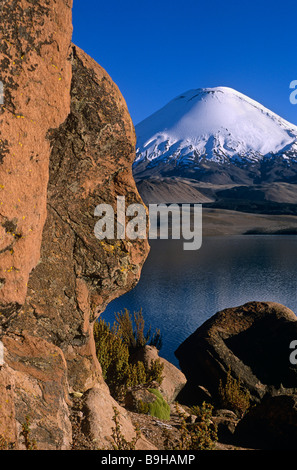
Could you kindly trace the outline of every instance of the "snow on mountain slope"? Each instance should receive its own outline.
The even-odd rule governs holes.
[[[174,99],[161,109],[134,127],[137,137],[137,152],[134,167],[137,173],[137,167],[140,163],[155,164],[175,161],[179,164],[194,166],[198,166],[201,159],[217,163],[259,161],[266,156],[281,155],[285,158],[297,157],[297,127],[283,119],[257,102],[230,88],[224,87],[191,90]]]

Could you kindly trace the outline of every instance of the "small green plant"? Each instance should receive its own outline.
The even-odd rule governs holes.
[[[31,429],[30,427],[31,425],[29,416],[27,415],[23,424],[22,425],[22,430],[20,434],[24,437],[24,442],[26,450],[37,450],[37,445],[36,440],[31,438]],[[12,450],[16,449],[16,442],[13,442],[9,440],[6,436],[1,434],[0,437],[0,450]]]
[[[118,329],[118,334],[122,337],[123,341],[128,347],[130,353],[139,348],[141,348],[148,344],[154,346],[160,351],[162,344],[162,339],[160,331],[158,329],[152,334],[151,325],[145,333],[145,322],[143,316],[142,309],[133,313],[134,320],[132,317],[128,309],[124,309],[124,311],[119,312],[115,314],[115,319]]]
[[[224,385],[220,379],[219,390],[218,389],[220,401],[222,407],[229,409],[233,411],[240,417],[244,415],[248,409],[250,405],[250,394],[247,390],[243,389],[240,378],[238,380],[232,377],[231,373],[231,369],[229,368],[227,375],[225,384]]]
[[[115,407],[113,407],[114,414],[113,419],[115,425],[112,429],[112,440],[111,447],[112,445],[112,450],[135,450],[137,442],[141,436],[141,434],[138,426],[134,427],[136,435],[135,436],[130,442],[126,440],[122,433],[119,418],[120,415],[118,409]]]
[[[197,405],[193,405],[190,409],[191,410],[191,414],[197,416],[201,413],[200,412],[201,408]]]
[[[202,407],[195,406],[195,413],[197,417],[197,421],[194,426],[194,437],[193,441],[195,445],[198,450],[212,450],[217,440],[217,429],[215,425],[212,420],[212,415],[213,407],[210,403],[203,402]]]
[[[94,336],[97,356],[102,368],[103,377],[110,389],[112,396],[116,399],[123,398],[127,388],[134,387],[137,385],[148,385],[154,381],[161,383],[163,378],[162,374],[164,366],[159,359],[152,361],[149,366],[140,361],[135,363],[131,359],[131,355],[135,349],[145,345],[149,338],[152,338],[150,334],[144,335],[144,324],[141,311],[135,313],[135,321],[138,326],[134,327],[131,316],[126,309],[125,312],[117,315],[116,320],[112,327],[102,319],[94,324]],[[156,333],[159,339],[159,333]]]
[[[23,435],[25,443],[26,450],[37,450],[37,445],[35,439],[32,440],[30,436],[31,434],[31,430],[30,425],[31,425],[29,416],[25,416],[25,421],[22,426],[22,430],[21,434]]]
[[[149,404],[143,401],[144,400],[139,400],[137,403],[137,409],[138,413],[145,414],[149,414]]]
[[[156,396],[156,400],[151,403],[148,403],[148,414],[157,418],[164,420],[169,420],[170,418],[170,407],[163,397],[159,390],[155,389],[149,389],[147,390]]]
[[[0,450],[11,450],[15,449],[15,444],[14,442],[10,442],[5,436],[1,435],[0,436]]]
[[[155,359],[157,360],[153,360],[150,362],[150,366],[146,368],[146,382],[148,383],[157,382],[160,386],[161,384],[163,379],[163,375],[162,375],[164,367],[164,364],[161,363],[159,359]]]
[[[177,444],[167,443],[168,450],[213,450],[218,439],[217,434],[217,428],[212,419],[213,405],[203,402],[201,407],[196,406],[195,410],[197,417],[195,424],[187,424],[185,413],[181,412],[177,404],[176,408],[180,421],[180,438]]]
[[[136,362],[138,363],[133,364],[129,364],[127,370],[126,384],[126,388],[132,388],[140,384],[145,384],[147,381],[147,372],[144,363],[140,361]]]
[[[120,394],[122,389],[127,382],[127,375],[129,378],[129,352],[127,347],[123,342],[121,338],[117,335],[116,327],[110,328],[109,324],[106,324],[104,320],[95,323],[94,328],[94,335],[97,357],[102,368],[103,377],[108,385],[113,396],[117,398]]]

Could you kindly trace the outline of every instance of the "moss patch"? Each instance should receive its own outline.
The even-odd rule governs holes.
[[[159,390],[155,389],[149,389],[147,390],[156,396],[156,400],[151,403],[148,403],[148,414],[163,420],[169,420],[170,418],[170,408],[168,404],[163,397]]]

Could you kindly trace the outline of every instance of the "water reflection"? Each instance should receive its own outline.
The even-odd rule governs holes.
[[[214,237],[204,238],[201,249],[197,251],[182,251],[182,240],[150,240],[151,252],[144,266],[140,282],[133,291],[112,302],[102,316],[106,321],[113,322],[114,312],[127,308],[132,312],[142,307],[146,323],[161,329],[163,336],[163,345],[160,355],[178,365],[174,352],[181,342],[209,317],[223,308],[237,306],[252,300],[267,300],[279,302],[290,308],[297,313],[297,255],[297,236],[265,236]]]

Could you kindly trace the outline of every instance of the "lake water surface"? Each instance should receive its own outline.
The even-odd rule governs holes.
[[[182,251],[183,240],[150,240],[151,251],[144,265],[140,281],[132,291],[113,301],[101,316],[108,322],[113,323],[114,313],[126,308],[132,312],[142,307],[145,323],[161,330],[163,343],[160,355],[178,366],[174,352],[181,343],[205,321],[218,311],[228,307],[235,307],[249,301],[275,301],[283,304],[297,313],[297,236],[260,236],[204,237],[201,249],[194,251]]]

